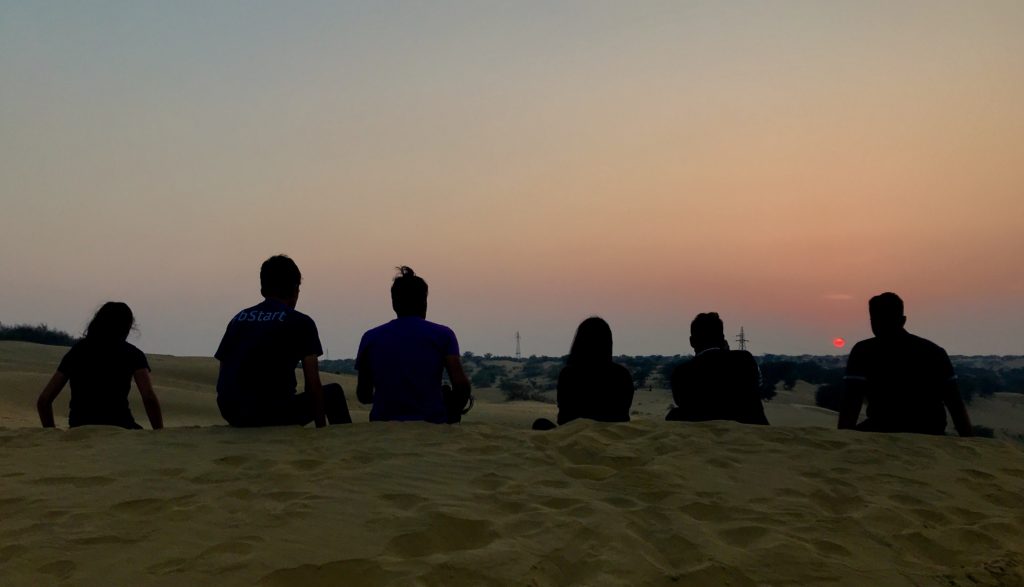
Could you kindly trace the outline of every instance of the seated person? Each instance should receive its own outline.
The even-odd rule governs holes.
[[[358,372],[357,395],[360,402],[372,405],[370,421],[423,421],[435,423],[454,423],[459,421],[471,399],[470,384],[461,364],[458,342],[452,328],[426,320],[428,284],[410,268],[403,265],[391,286],[392,307],[397,318],[368,331],[362,337],[357,354],[356,367]],[[446,370],[451,384],[442,386],[442,375]]]
[[[938,435],[945,435],[947,409],[960,436],[972,436],[973,429],[957,385],[957,379],[951,362],[944,349],[925,339],[912,335],[905,330],[906,319],[902,300],[896,294],[887,292],[874,297],[869,302],[871,329],[875,336],[857,343],[851,351],[847,364],[844,395],[838,422],[839,429],[854,428],[865,431],[918,433]],[[857,423],[864,399],[868,402],[866,421]]]
[[[725,339],[723,322],[716,312],[698,314],[691,324],[690,343],[696,353],[693,359],[676,367],[671,378],[672,393],[677,406],[666,415],[666,420],[692,421],[731,420],[746,424],[768,425],[760,395],[760,371],[752,355],[746,351],[731,351]]]
[[[52,404],[69,380],[71,385],[69,427],[88,425],[108,425],[131,429],[141,429],[134,419],[129,407],[128,396],[133,378],[140,393],[151,426],[155,430],[163,427],[161,407],[152,387],[147,357],[126,339],[134,325],[133,313],[127,305],[121,302],[107,302],[97,312],[86,330],[85,338],[77,343],[65,354],[56,371],[38,398],[37,409],[43,427],[55,427]]]
[[[608,323],[599,317],[590,317],[580,324],[572,343],[566,366],[560,372],[557,385],[557,400],[558,408],[557,423],[561,425],[576,419],[581,418],[605,422],[629,422],[630,410],[635,391],[631,374],[625,367],[612,361],[613,338]],[[555,424],[546,419],[539,419],[532,424],[535,431],[554,428]]]
[[[265,260],[260,271],[261,291],[265,301],[239,312],[230,322],[215,355],[220,362],[217,390],[217,403],[223,417],[231,426],[245,427],[287,425],[305,425],[312,421],[319,427],[325,426],[328,420],[333,424],[350,423],[351,419],[342,388],[336,383],[321,385],[318,358],[322,353],[317,327],[311,318],[295,309],[299,295],[301,274],[296,264],[288,256],[278,255]],[[297,394],[295,371],[296,365],[301,362],[306,392]]]

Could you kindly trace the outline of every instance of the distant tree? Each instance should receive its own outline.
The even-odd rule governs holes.
[[[45,324],[32,325],[22,324],[8,326],[0,323],[0,340],[6,340],[28,342],[40,344],[60,346],[71,346],[80,340],[66,332],[50,328]]]
[[[330,373],[343,374],[356,374],[355,363],[355,359],[334,359],[332,360],[323,360],[319,363],[321,371]]]

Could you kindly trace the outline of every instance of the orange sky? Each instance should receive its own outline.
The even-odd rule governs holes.
[[[102,300],[124,299],[140,319],[139,346],[150,352],[211,355],[230,315],[258,300],[258,266],[265,257],[283,251],[295,257],[306,277],[300,306],[316,319],[333,356],[351,356],[363,330],[390,317],[387,289],[394,265],[410,264],[431,283],[431,317],[454,326],[465,350],[508,354],[519,329],[527,354],[565,354],[577,322],[593,313],[609,318],[621,353],[686,353],[687,323],[697,311],[719,310],[731,332],[744,325],[757,353],[828,353],[834,336],[867,337],[866,298],[889,289],[906,298],[911,329],[960,354],[1022,352],[1024,216],[1024,5],[1018,2],[704,3],[518,3],[506,6],[456,2],[426,5],[302,3],[296,7],[190,3],[168,5],[0,4],[0,194],[1,319],[79,330]]]

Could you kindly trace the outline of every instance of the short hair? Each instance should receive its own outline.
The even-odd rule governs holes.
[[[135,324],[134,316],[128,305],[123,302],[108,301],[101,306],[90,322],[85,332],[85,337],[90,340],[95,340],[105,342],[117,342],[125,340]]]
[[[904,316],[904,304],[901,298],[897,294],[890,292],[886,292],[875,296],[869,300],[869,314],[873,319],[890,320],[898,319]]]
[[[578,327],[571,346],[568,363],[573,364],[592,364],[612,361],[613,340],[611,329],[607,322],[599,317],[593,316],[584,320]]]
[[[427,283],[408,266],[397,267],[398,275],[394,278],[391,288],[392,307],[398,316],[411,316],[425,315],[427,305],[428,287]]]
[[[692,320],[690,329],[692,338],[699,341],[727,346],[724,333],[724,324],[717,312],[708,312],[704,313],[700,313]]]
[[[270,257],[262,264],[260,272],[261,293],[266,297],[277,297],[286,298],[292,296],[298,289],[302,279],[300,270],[292,259],[285,255],[281,254]]]

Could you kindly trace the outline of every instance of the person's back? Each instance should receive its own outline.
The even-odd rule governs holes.
[[[943,435],[947,426],[946,409],[950,410],[959,433],[963,436],[971,435],[971,425],[956,384],[956,376],[950,359],[944,349],[925,339],[908,333],[904,328],[903,302],[895,293],[885,293],[870,299],[869,309],[874,337],[857,343],[849,355],[845,379],[846,387],[839,418],[839,427],[878,432],[904,432]],[[868,404],[866,421],[857,423],[862,403],[866,399]]]
[[[851,351],[846,377],[862,377],[866,383],[865,396],[867,403],[867,428],[878,431],[944,434],[947,422],[942,390],[947,381],[955,377],[951,362],[942,348],[927,340],[903,331],[892,336],[881,338],[877,337],[857,343]]]
[[[562,369],[559,375],[557,385],[557,396],[558,410],[557,423],[561,425],[578,418],[588,419],[605,422],[628,422],[630,418],[630,410],[635,391],[631,375],[626,367],[610,361],[591,364],[569,364]]]
[[[403,316],[368,331],[361,341],[358,355],[364,358],[359,370],[369,370],[373,373],[374,399],[370,415],[370,420],[423,420],[436,423],[445,423],[448,417],[441,386],[446,357],[459,354],[457,339],[451,328],[414,316]]]
[[[297,391],[295,367],[305,356],[322,354],[317,329],[311,318],[281,302],[269,299],[241,311],[230,322],[214,357],[221,362],[217,385],[218,402],[227,413],[239,412],[245,404],[276,404],[288,401]]]
[[[128,401],[132,380],[136,383],[153,430],[163,428],[162,411],[152,387],[148,362],[143,352],[125,340],[134,326],[134,314],[124,302],[107,302],[101,306],[89,324],[85,338],[72,346],[62,359],[56,371],[38,398],[37,408],[43,427],[56,427],[51,404],[69,381],[71,390],[69,426],[74,427],[86,425],[109,425],[132,429],[141,428],[133,418]]]
[[[315,322],[308,316],[296,310],[302,275],[294,261],[283,254],[266,259],[260,270],[261,293],[265,301],[237,313],[229,323],[215,355],[220,364],[217,386],[217,404],[224,419],[233,426],[248,427],[286,425],[303,425],[313,422],[318,426],[351,422],[343,390],[337,382],[325,385],[320,382],[318,357],[323,353]],[[305,391],[298,394],[295,368],[302,366]]]
[[[710,348],[698,354],[691,360],[676,367],[671,375],[671,387],[677,407],[671,419],[688,421],[730,420],[747,424],[768,424],[759,393],[760,374],[755,360],[749,352]]]
[[[668,413],[665,420],[688,421],[730,420],[746,424],[768,425],[760,395],[760,371],[752,355],[746,351],[731,351],[725,339],[723,322],[716,312],[699,313],[691,323],[690,343],[696,353],[693,359],[676,367],[671,378],[673,397],[677,406]]]
[[[628,422],[635,390],[631,374],[626,367],[612,361],[613,340],[611,329],[607,322],[599,317],[593,316],[580,323],[572,341],[566,366],[560,371],[557,384],[557,424],[561,425],[577,419],[587,419],[605,422]],[[533,424],[533,430],[548,430],[557,426],[547,418],[539,418]]]
[[[452,328],[426,320],[428,286],[426,282],[407,267],[401,267],[391,287],[392,306],[397,315],[396,319],[367,331],[361,339],[356,361],[358,375],[357,394],[361,402],[371,404],[370,421],[423,421],[440,424],[458,422],[470,397],[470,385],[461,365],[458,341]],[[452,385],[442,387],[442,377],[446,369]]]
[[[150,369],[146,357],[139,349],[126,341],[102,341],[83,339],[72,347],[61,361],[58,370],[66,375],[70,381],[71,396],[69,410],[69,427],[98,424],[134,428],[138,427],[130,411],[128,399],[133,375],[139,369]]]

